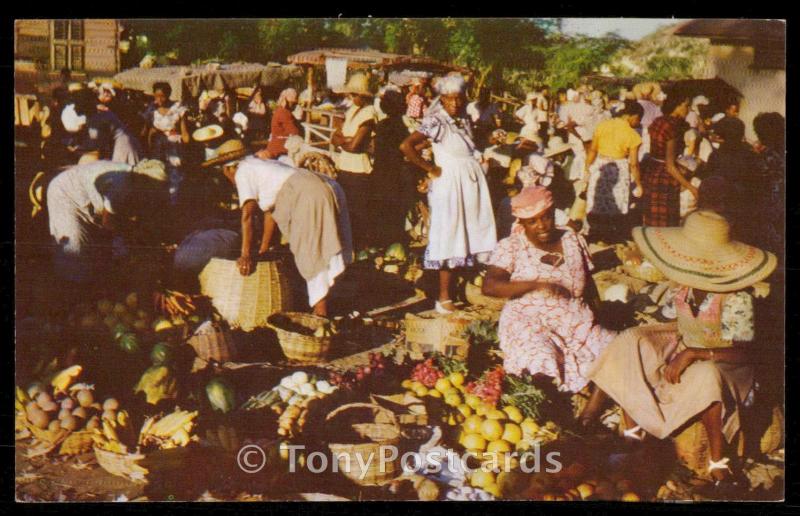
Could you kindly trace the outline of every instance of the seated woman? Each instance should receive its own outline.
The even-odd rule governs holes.
[[[220,147],[218,157],[205,162],[204,166],[222,166],[225,176],[236,186],[242,211],[242,245],[238,264],[241,275],[247,276],[255,270],[255,257],[251,252],[254,241],[254,225],[258,210],[263,212],[263,233],[257,255],[267,253],[276,225],[287,239],[299,273],[307,282],[310,305],[316,315],[327,316],[326,297],[335,280],[352,260],[352,250],[345,247],[350,241],[349,228],[343,223],[342,208],[337,201],[336,191],[324,176],[273,160],[264,160],[253,156],[245,158],[247,151],[241,140],[230,140]]]
[[[621,333],[598,360],[589,377],[600,390],[594,394],[581,418],[586,422],[598,414],[605,393],[620,405],[624,411],[625,435],[635,440],[642,440],[644,432],[660,439],[666,438],[698,416],[708,432],[710,457],[707,471],[720,483],[731,471],[723,452],[725,442],[730,443],[740,429],[739,409],[752,392],[753,372],[747,353],[748,344],[754,340],[753,298],[743,290],[769,276],[775,268],[776,258],[770,253],[729,239],[729,224],[722,216],[712,211],[700,210],[688,215],[683,226],[674,228],[640,227],[634,229],[633,237],[644,256],[668,278],[682,286],[675,298],[677,322],[636,327]]]
[[[593,269],[585,242],[572,229],[556,226],[552,195],[544,186],[527,187],[512,199],[512,213],[519,220],[510,236],[500,241],[491,256],[483,291],[485,295],[510,298],[503,308],[499,323],[500,347],[505,355],[504,367],[509,373],[518,374],[527,369],[532,374],[543,374],[554,378],[562,391],[579,392],[588,382],[586,374],[594,361],[617,334],[597,325],[592,311],[584,298],[597,295],[589,272]]]

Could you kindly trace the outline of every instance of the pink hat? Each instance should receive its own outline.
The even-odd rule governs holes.
[[[538,215],[553,206],[553,199],[552,194],[547,188],[540,186],[530,186],[522,189],[522,191],[511,199],[511,206],[513,216],[519,219],[527,219]]]

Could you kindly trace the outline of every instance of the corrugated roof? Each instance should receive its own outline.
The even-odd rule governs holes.
[[[367,49],[368,50],[339,48],[322,48],[297,53],[288,57],[287,61],[292,64],[305,65],[324,65],[327,58],[338,58],[347,59],[351,67],[415,67],[442,70],[455,70],[463,72],[470,72],[467,68],[462,67],[448,63],[444,63],[425,56],[412,56],[388,53]]]
[[[679,25],[674,29],[673,34],[680,36],[709,38],[713,40],[740,41],[744,42],[763,41],[774,43],[785,43],[786,31],[786,22],[781,20],[747,19],[694,19]]]

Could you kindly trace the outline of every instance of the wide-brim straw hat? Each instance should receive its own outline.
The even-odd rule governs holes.
[[[201,142],[205,142],[213,140],[223,135],[224,131],[222,127],[218,125],[214,124],[197,129],[193,132],[192,137],[195,141]]]
[[[730,227],[725,218],[713,211],[701,210],[688,214],[682,227],[636,227],[633,231],[633,237],[643,256],[669,279],[683,285],[711,292],[731,292],[743,289],[763,280],[773,272],[777,263],[775,255],[752,246],[730,239]]]
[[[216,156],[202,163],[201,167],[205,168],[215,166],[224,165],[233,161],[236,161],[251,153],[250,152],[241,140],[232,139],[225,142],[216,149]]]
[[[554,156],[573,150],[571,146],[558,137],[551,137],[545,150],[544,155],[547,159]]]
[[[352,94],[364,96],[375,96],[370,90],[368,77],[364,74],[360,73],[356,73],[351,76],[346,85],[340,88],[335,88],[334,92],[338,94]]]

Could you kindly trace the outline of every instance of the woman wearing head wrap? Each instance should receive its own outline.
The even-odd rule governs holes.
[[[124,163],[100,161],[74,166],[62,172],[50,182],[47,193],[50,233],[58,245],[56,257],[57,270],[67,279],[78,282],[83,282],[97,277],[103,266],[110,261],[110,241],[118,222],[134,215],[142,215],[147,211],[159,213],[158,205],[152,203],[165,200],[167,175],[163,163],[155,160],[144,160],[134,166]]]
[[[699,419],[707,431],[709,459],[706,473],[717,481],[730,480],[731,465],[724,449],[734,447],[734,439],[742,428],[741,407],[750,403],[754,388],[752,360],[757,342],[753,297],[746,289],[768,277],[776,267],[776,257],[768,252],[731,240],[729,224],[716,212],[700,210],[689,214],[680,228],[638,227],[634,229],[633,238],[645,258],[659,269],[668,279],[680,285],[674,301],[677,320],[671,323],[640,326],[621,333],[608,347],[588,375],[596,386],[622,407],[626,437],[640,441],[648,434],[659,439],[667,438],[691,421]],[[597,400],[603,395],[598,394],[582,416],[583,421],[598,416],[602,406]]]
[[[542,374],[555,378],[563,391],[578,392],[588,383],[586,376],[588,368],[617,334],[596,325],[592,311],[584,298],[596,296],[591,273],[593,267],[585,241],[568,227],[556,227],[552,195],[544,186],[527,187],[512,199],[512,214],[518,219],[511,235],[498,243],[488,262],[488,269],[482,292],[486,295],[508,298],[500,317],[498,334],[504,355],[504,368],[510,373],[519,374],[526,370],[532,374]]]
[[[441,312],[451,312],[454,308],[450,295],[453,269],[473,266],[490,252],[496,244],[496,229],[489,189],[481,161],[482,157],[473,142],[470,124],[463,111],[465,102],[465,81],[459,76],[446,76],[437,81],[440,102],[430,108],[417,131],[403,141],[401,149],[410,162],[428,173],[428,200],[430,208],[429,240],[424,259],[425,268],[439,271],[439,297],[436,308]],[[426,162],[417,148],[427,141],[431,141],[435,164]]]
[[[266,148],[257,154],[260,157],[267,159],[275,159],[287,153],[285,142],[288,137],[294,135],[302,135],[302,130],[297,120],[292,113],[298,101],[298,95],[296,90],[292,88],[287,88],[280,93],[275,110],[272,115],[269,142]]]

